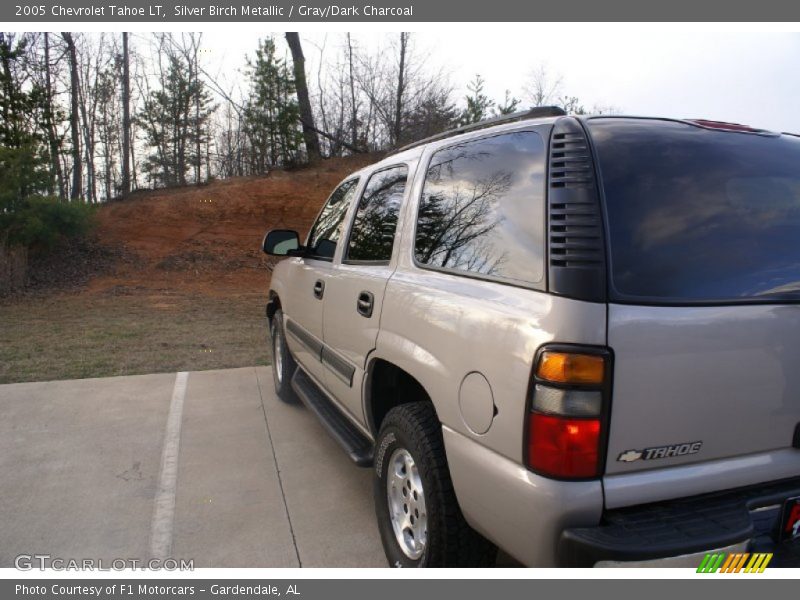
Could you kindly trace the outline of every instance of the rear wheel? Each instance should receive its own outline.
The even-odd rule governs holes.
[[[449,567],[492,566],[496,558],[496,547],[468,526],[458,505],[447,465],[440,425],[432,405],[428,402],[415,402],[393,408],[383,421],[376,443],[374,495],[378,525],[388,563],[394,567]]]
[[[291,380],[297,367],[296,363],[290,353],[286,342],[282,312],[279,308],[272,317],[270,328],[272,355],[272,365],[274,384],[276,393],[281,400],[288,403],[293,403],[297,401],[296,395],[291,387]]]

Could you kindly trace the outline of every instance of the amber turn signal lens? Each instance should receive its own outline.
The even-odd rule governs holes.
[[[605,366],[605,361],[603,356],[584,354],[550,351],[546,351],[541,354],[536,373],[539,379],[556,383],[575,384],[602,384],[604,380]]]

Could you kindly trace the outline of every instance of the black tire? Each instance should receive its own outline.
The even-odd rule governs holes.
[[[393,408],[384,419],[376,441],[374,496],[378,526],[386,556],[391,567],[492,567],[496,561],[497,548],[468,526],[458,505],[447,465],[440,423],[430,402],[415,402]],[[403,550],[393,527],[388,490],[390,480],[398,481],[389,474],[389,469],[397,467],[404,457],[403,450],[410,454],[422,485],[427,523],[427,537],[419,558],[413,558]],[[403,485],[403,496],[411,502],[411,496]],[[396,496],[402,504],[405,499]],[[410,515],[404,503],[403,510]],[[416,512],[410,503],[411,512]]]
[[[276,393],[280,399],[287,403],[296,403],[298,399],[290,384],[296,369],[297,365],[290,352],[286,343],[282,312],[279,308],[273,316],[270,326],[270,335],[271,339],[273,379]]]

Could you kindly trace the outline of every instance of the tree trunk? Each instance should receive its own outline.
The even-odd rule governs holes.
[[[3,112],[2,117],[4,122],[8,123],[11,116],[11,111],[15,106],[12,100],[14,97],[14,80],[12,76],[10,64],[11,41],[6,41],[4,33],[0,32],[0,44],[8,51],[0,52],[0,60],[2,60],[3,72],[3,92],[8,101],[3,103]],[[16,138],[12,143],[18,145]]]
[[[138,188],[137,172],[136,168],[135,149],[135,136],[133,135],[133,131],[131,131],[130,150],[131,179],[131,189],[134,190]]]
[[[196,156],[195,167],[195,183],[199,185],[201,182],[202,156],[201,147],[202,142],[201,109],[201,86],[199,78],[198,47],[194,44],[193,51],[194,84],[196,88],[195,103],[195,152]]]
[[[200,122],[200,99],[199,92],[195,100],[195,119],[196,123],[195,140],[195,152],[196,156],[195,165],[195,183],[199,185],[201,182],[202,158],[202,141],[201,137],[202,133],[202,128]]]
[[[53,121],[53,98],[52,79],[50,57],[50,50],[49,33],[44,33],[45,88],[46,97],[45,102],[45,112],[44,116],[46,132],[48,139],[52,172],[57,185],[58,195],[59,199],[64,199],[65,195],[63,175],[61,169],[59,153],[59,143],[57,138]]]
[[[292,55],[296,89],[297,93],[304,140],[308,156],[309,162],[313,163],[321,161],[319,140],[316,133],[305,74],[305,63],[298,32],[286,32],[286,39]]]
[[[353,52],[351,35],[348,31],[347,36],[349,72],[349,81],[351,105],[351,145],[356,146],[358,142],[357,129],[358,122],[357,117],[357,110],[355,88],[355,82],[353,64]]]
[[[130,100],[129,48],[128,47],[128,32],[122,32],[123,56],[122,98],[123,110],[123,145],[121,193],[123,197],[129,194],[131,190],[130,163],[131,135]]]
[[[399,144],[402,131],[402,120],[403,98],[405,90],[405,69],[406,57],[409,34],[401,31],[398,82],[395,101],[395,111],[393,129],[393,142],[395,145]]]
[[[72,145],[72,156],[73,164],[72,187],[70,191],[70,198],[74,200],[80,198],[82,194],[82,172],[79,121],[79,93],[80,95],[77,56],[77,51],[71,33],[67,32],[62,32],[62,36],[68,48],[70,66],[71,86],[71,108],[70,121]]]
[[[95,129],[97,94],[92,90],[88,88],[92,75],[90,72],[91,66],[91,62],[88,63],[84,75],[88,94],[81,89],[80,98],[80,115],[82,119],[83,126],[84,150],[84,160],[86,168],[86,200],[90,203],[96,203],[96,174],[94,161],[95,151]],[[88,100],[87,95],[92,96],[91,106],[87,107]],[[98,72],[94,74],[95,81],[97,81]]]
[[[112,128],[109,117],[108,110],[108,103],[106,100],[101,107],[102,117],[102,126],[104,141],[104,173],[105,195],[105,201],[109,201],[113,196],[114,188],[112,182],[112,147],[109,141],[112,136],[111,132]]]

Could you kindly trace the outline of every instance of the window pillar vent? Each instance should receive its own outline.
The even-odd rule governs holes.
[[[554,293],[590,301],[605,301],[605,250],[600,202],[591,149],[583,127],[575,118],[567,117],[556,122],[552,133],[550,145],[548,179],[548,230],[549,290]]]

